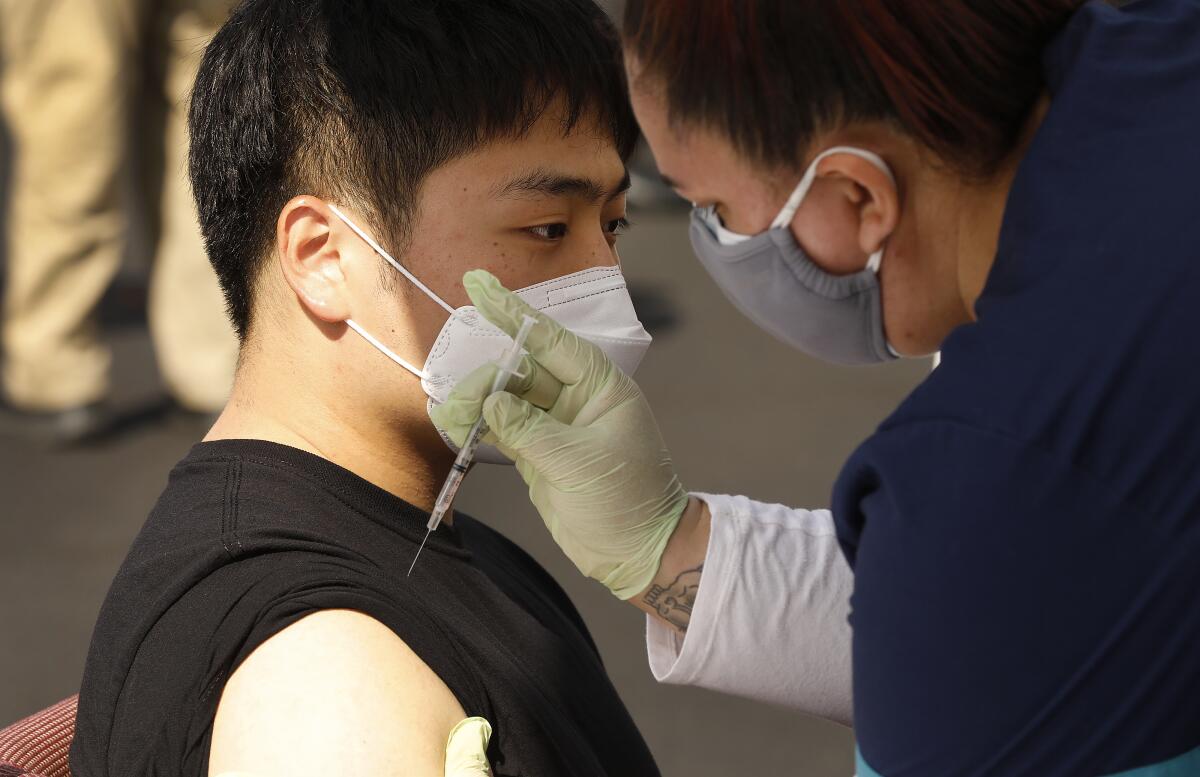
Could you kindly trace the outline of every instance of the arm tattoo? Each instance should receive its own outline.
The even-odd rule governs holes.
[[[703,564],[682,572],[667,586],[653,584],[644,597],[644,602],[652,607],[662,619],[681,632],[686,633],[696,597],[703,568]]]

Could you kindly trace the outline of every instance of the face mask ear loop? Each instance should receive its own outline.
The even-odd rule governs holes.
[[[786,227],[790,224],[812,185],[816,176],[817,164],[833,150],[832,149],[817,156],[807,169],[804,175],[772,223],[771,229]]]
[[[453,316],[455,310],[399,263],[372,238],[355,224],[335,206],[331,204],[327,207],[361,238],[377,253],[410,281],[444,309]]]
[[[427,377],[424,371],[416,368],[411,364],[385,346],[384,344],[370,334],[354,321],[351,319],[346,319],[345,323],[378,350],[397,364],[419,378],[423,380]]]
[[[886,244],[882,244],[876,251],[871,254],[867,261],[866,268],[872,271],[873,273],[878,274]]]
[[[787,226],[791,222],[815,180],[818,164],[828,156],[838,153],[844,153],[859,157],[869,162],[885,173],[894,186],[896,182],[894,176],[889,166],[884,162],[882,158],[872,152],[852,147],[839,146],[828,149],[817,155],[771,225],[773,229]]]
[[[858,148],[840,146],[827,149],[818,155],[809,166],[801,180],[772,224],[772,229],[785,227],[791,222],[815,180],[818,164],[825,158],[836,153],[844,153],[857,156],[869,162],[885,173],[894,186],[896,182],[894,176],[889,166],[877,154]],[[877,274],[882,260],[885,244],[870,255],[866,264],[866,268]]]

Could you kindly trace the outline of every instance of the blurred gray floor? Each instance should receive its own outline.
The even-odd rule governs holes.
[[[684,211],[633,212],[634,227],[622,241],[624,263],[638,306],[657,339],[637,378],[650,398],[687,488],[741,494],[797,506],[824,507],[839,465],[854,447],[924,375],[928,365],[918,362],[867,369],[842,369],[821,365],[778,344],[741,318],[708,280],[688,249]],[[124,432],[94,447],[58,454],[41,453],[0,440],[0,723],[11,721],[76,691],[93,621],[109,582],[174,463],[206,431],[198,422],[155,411],[161,396],[147,334],[136,315],[117,315],[108,329],[116,350],[117,401],[132,414]],[[552,543],[512,469],[480,467],[467,482],[460,508],[495,525],[529,550],[564,584],[589,623],[616,684],[667,775],[851,775],[853,738],[848,730],[816,719],[699,690],[656,685],[645,663],[642,615],[579,575]],[[118,292],[117,309],[138,306]]]

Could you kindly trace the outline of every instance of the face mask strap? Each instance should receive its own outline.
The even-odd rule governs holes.
[[[818,164],[827,157],[836,153],[844,153],[859,157],[869,162],[885,173],[894,186],[895,179],[888,165],[875,153],[862,149],[845,146],[836,146],[819,153],[810,164],[801,180],[796,187],[771,225],[772,229],[788,226],[791,222],[815,180]]]
[[[882,244],[876,251],[871,254],[867,261],[866,268],[870,270],[874,273],[878,274],[884,252],[884,247]]]
[[[418,369],[401,357],[395,353],[351,319],[346,319],[347,326],[357,333],[378,350],[397,364],[411,373],[423,380],[427,377],[423,370]]]
[[[365,231],[361,229],[338,209],[335,205],[329,204],[330,210],[361,238],[378,254],[416,286],[449,313],[453,316],[454,308],[449,305],[398,262],[371,237]]]
[[[891,183],[895,186],[895,178],[888,165],[876,154],[867,150],[844,146],[836,146],[828,149],[819,154],[810,164],[801,180],[788,199],[772,224],[772,229],[785,227],[791,222],[815,180],[818,164],[827,157],[836,153],[844,153],[859,157],[869,162],[886,174]],[[882,246],[868,257],[866,268],[877,274],[881,263],[885,247]]]

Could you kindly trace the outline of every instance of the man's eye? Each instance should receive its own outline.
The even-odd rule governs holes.
[[[626,217],[621,217],[616,219],[609,221],[604,224],[604,232],[614,235],[618,235],[624,232],[630,225],[630,223]]]
[[[538,237],[547,240],[559,240],[566,236],[567,232],[567,225],[563,223],[555,223],[530,227],[526,230]]]

